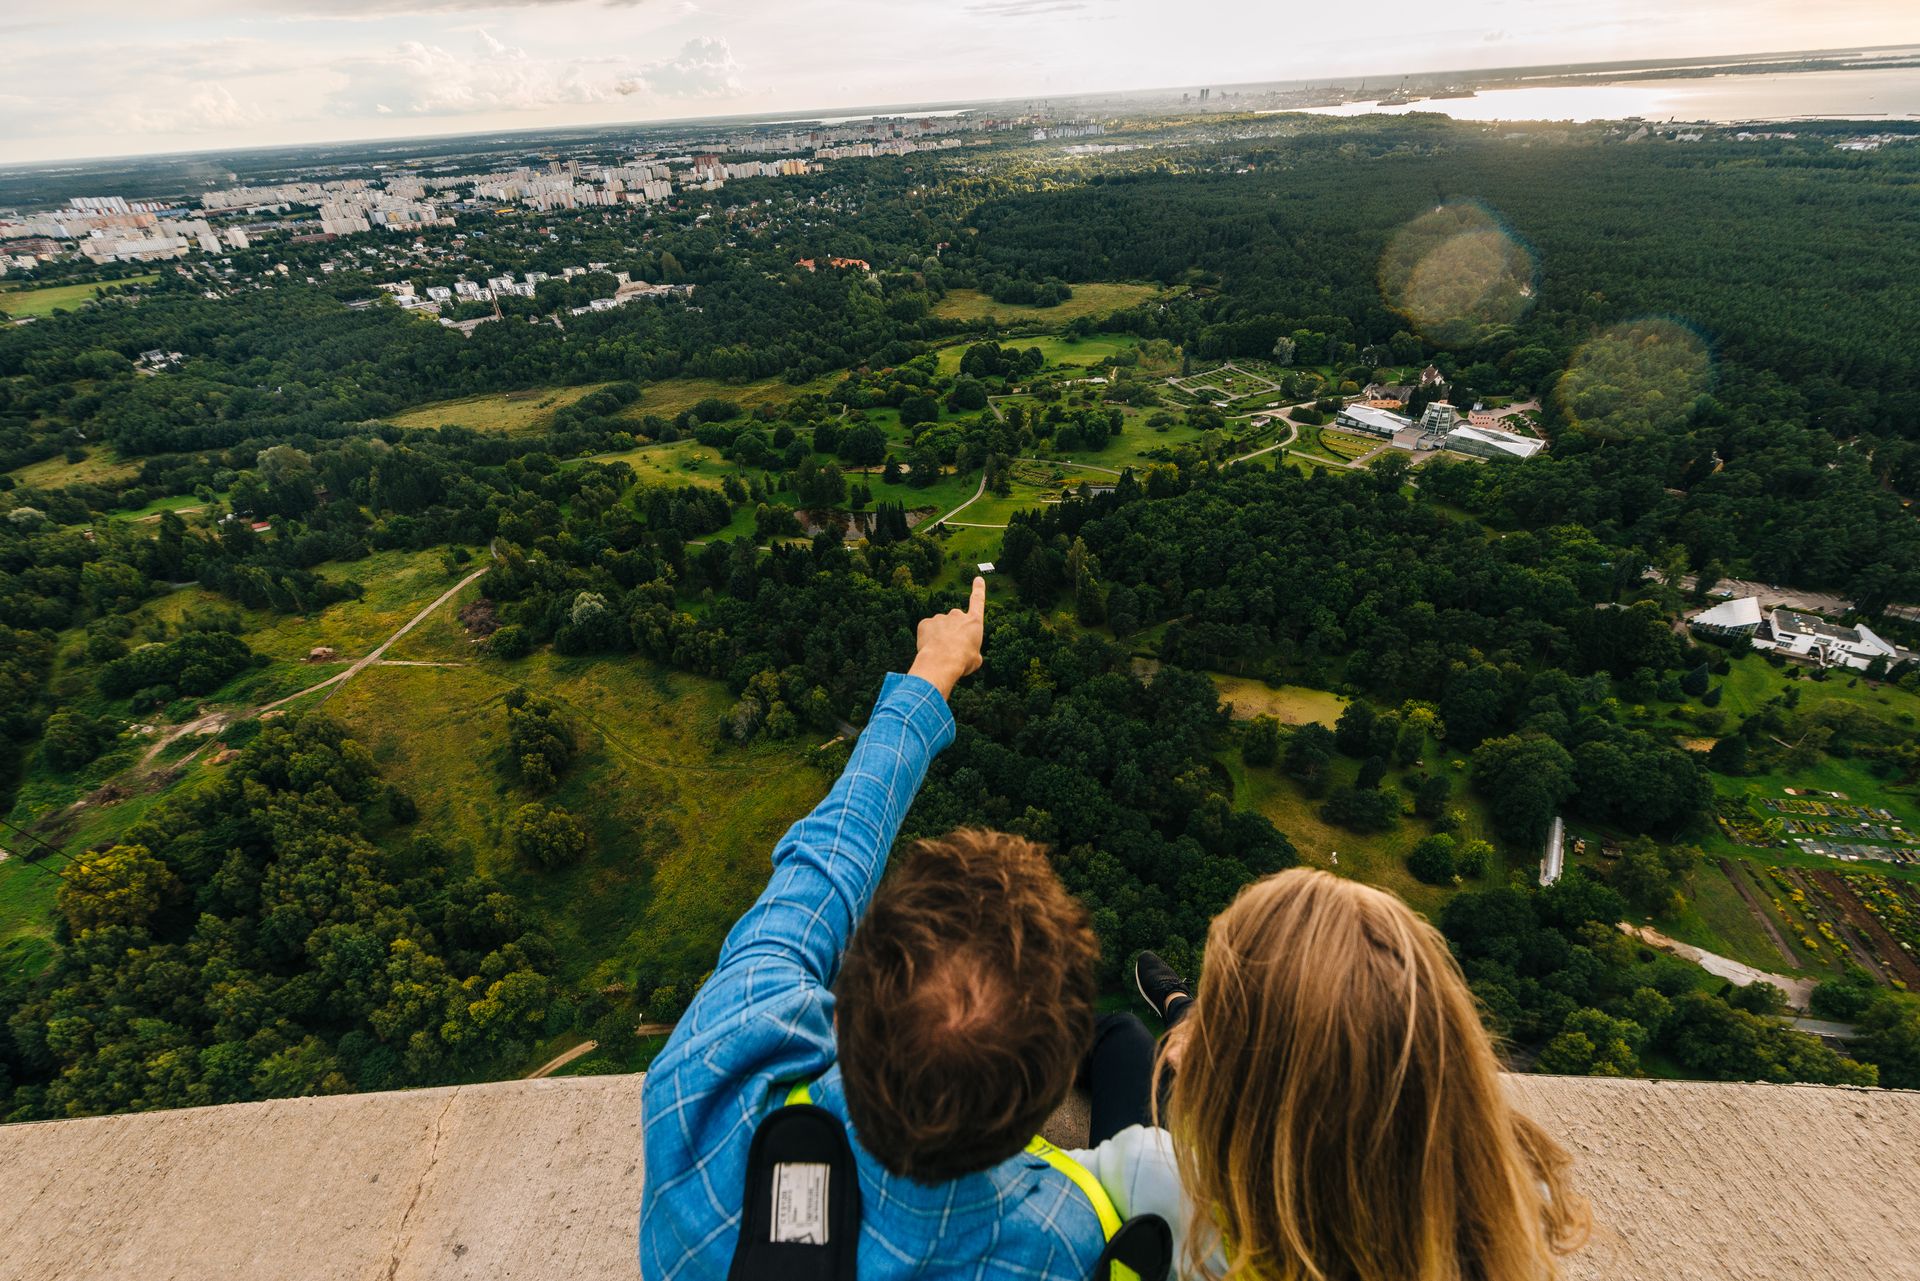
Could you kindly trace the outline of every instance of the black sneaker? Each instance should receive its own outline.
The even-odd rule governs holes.
[[[1194,990],[1193,984],[1178,973],[1157,954],[1144,950],[1137,956],[1134,968],[1136,986],[1142,997],[1163,1021],[1167,1020],[1169,1002],[1177,996],[1192,997]]]

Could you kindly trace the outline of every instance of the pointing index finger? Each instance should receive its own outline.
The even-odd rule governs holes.
[[[987,587],[984,577],[976,576],[973,581],[971,596],[967,612],[970,619],[983,620],[987,591]]]

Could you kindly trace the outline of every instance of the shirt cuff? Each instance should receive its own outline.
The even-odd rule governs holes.
[[[937,688],[921,677],[896,672],[886,675],[874,711],[874,719],[883,714],[896,714],[927,746],[930,755],[940,752],[953,741],[957,726],[946,700]]]

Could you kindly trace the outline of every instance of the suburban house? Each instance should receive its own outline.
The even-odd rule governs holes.
[[[1528,458],[1545,448],[1545,441],[1495,428],[1469,425],[1456,426],[1444,438],[1444,448],[1457,452],[1487,458]]]

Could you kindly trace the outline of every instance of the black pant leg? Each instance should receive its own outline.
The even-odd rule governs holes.
[[[1142,1022],[1131,1013],[1108,1013],[1098,1018],[1087,1065],[1087,1080],[1091,1103],[1090,1145],[1096,1145],[1129,1126],[1151,1124],[1151,1097],[1155,1039]]]

